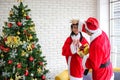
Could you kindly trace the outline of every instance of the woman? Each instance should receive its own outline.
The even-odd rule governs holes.
[[[80,47],[85,45],[88,44],[87,40],[83,37],[81,32],[79,32],[78,27],[78,22],[76,23],[71,24],[71,34],[70,35],[66,40],[62,48],[62,55],[66,57],[67,65],[68,63],[68,68],[70,79],[71,80],[83,80],[83,74],[84,70],[82,66],[82,57],[79,53],[78,51]]]

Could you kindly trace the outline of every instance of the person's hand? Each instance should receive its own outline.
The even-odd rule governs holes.
[[[79,23],[79,20],[75,19],[72,19],[71,22],[72,24],[76,24]]]

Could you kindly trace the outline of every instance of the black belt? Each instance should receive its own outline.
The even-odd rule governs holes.
[[[104,64],[102,64],[101,63],[100,68],[104,68],[110,65],[110,60],[108,61]]]
[[[109,64],[110,66],[110,60],[108,61],[104,64],[102,64],[101,63],[100,68],[104,68],[108,66]],[[89,71],[89,69],[85,69],[84,73],[85,77],[88,73]]]

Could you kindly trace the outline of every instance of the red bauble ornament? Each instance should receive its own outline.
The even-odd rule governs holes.
[[[35,59],[31,56],[30,55],[29,59],[31,62]]]
[[[18,63],[17,66],[17,68],[21,68],[22,67],[21,63]]]
[[[19,26],[22,26],[22,23],[21,22],[17,22],[18,27]]]
[[[39,65],[42,66],[43,66],[43,62],[39,62]]]
[[[33,44],[31,46],[33,50],[35,48],[35,44]]]
[[[42,80],[45,80],[46,78],[43,74],[41,77]]]
[[[26,76],[30,75],[29,74],[28,70],[26,69],[25,73],[23,74]]]
[[[12,64],[14,62],[12,60],[8,60],[8,64]]]
[[[28,16],[26,16],[26,19],[29,20],[31,18]]]
[[[9,52],[10,50],[10,48],[4,48],[3,51],[5,52]]]
[[[8,27],[11,28],[13,24],[12,23],[8,23]]]
[[[4,41],[7,41],[7,38],[5,36]]]

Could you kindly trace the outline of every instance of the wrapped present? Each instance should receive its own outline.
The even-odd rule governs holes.
[[[87,44],[83,45],[78,49],[78,56],[79,54],[82,58],[84,55],[87,55],[89,51],[89,45]]]

